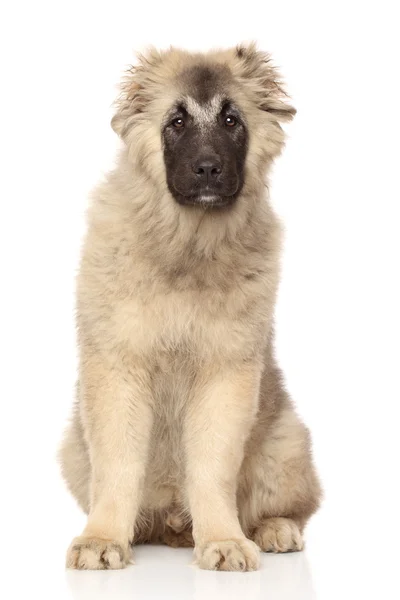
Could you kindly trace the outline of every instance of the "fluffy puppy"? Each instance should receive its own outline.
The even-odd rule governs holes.
[[[204,569],[241,571],[258,569],[260,551],[284,552],[303,549],[303,527],[320,502],[320,487],[311,461],[309,432],[296,415],[275,362],[272,348],[273,316],[278,280],[280,227],[268,201],[265,183],[271,163],[284,146],[284,133],[279,123],[295,115],[269,56],[250,45],[202,54],[170,49],[161,53],[151,48],[127,74],[111,125],[124,142],[114,169],[93,193],[77,285],[77,316],[80,364],[75,410],[60,453],[63,474],[71,491],[88,516],[86,528],[69,548],[66,566],[79,569],[123,568],[130,560],[132,543],[157,541],[174,545],[194,545],[198,565]]]

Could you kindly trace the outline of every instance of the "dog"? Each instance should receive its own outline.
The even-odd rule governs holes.
[[[73,417],[60,449],[61,470],[70,490],[89,517],[82,535],[74,539],[67,553],[67,567],[78,569],[119,569],[131,562],[131,546],[142,542],[164,543],[174,546],[193,546],[197,563],[202,570],[247,571],[258,569],[261,552],[285,552],[302,550],[304,525],[319,506],[322,490],[313,464],[309,432],[297,415],[285,389],[273,352],[273,315],[278,283],[281,227],[268,201],[266,181],[271,164],[282,150],[286,138],[280,123],[291,120],[295,113],[269,55],[250,44],[198,54],[172,48],[161,52],[151,47],[126,74],[111,125],[122,141],[116,165],[92,195],[77,284],[77,318],[80,367]]]

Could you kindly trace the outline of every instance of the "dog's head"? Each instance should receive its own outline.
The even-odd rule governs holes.
[[[112,121],[113,128],[127,144],[130,157],[150,178],[155,179],[158,185],[166,185],[174,199],[180,204],[222,207],[232,205],[246,186],[250,188],[263,180],[267,166],[283,147],[284,137],[279,122],[293,118],[295,111],[288,103],[276,70],[270,63],[269,56],[257,50],[253,44],[224,51],[216,51],[205,54],[194,54],[174,49],[162,53],[152,50],[140,58],[139,65],[131,69],[123,85],[117,112]]]
[[[165,116],[162,133],[167,180],[170,192],[179,203],[188,204],[205,203],[216,206],[222,206],[233,202],[242,189],[244,181],[244,168],[248,142],[248,129],[245,116],[233,99],[230,90],[230,74],[226,66],[199,64],[184,70],[180,77],[181,93]]]

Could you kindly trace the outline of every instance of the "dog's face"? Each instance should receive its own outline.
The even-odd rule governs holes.
[[[228,75],[223,67],[195,66],[182,73],[183,86],[186,92],[171,108],[166,115],[162,130],[163,149],[168,187],[175,200],[181,204],[190,205],[201,204],[205,206],[222,207],[233,203],[237,198],[244,184],[248,134],[245,116],[224,87],[224,81]]]
[[[193,54],[174,49],[160,53],[152,49],[130,73],[123,87],[118,109],[112,123],[114,129],[126,143],[130,157],[138,169],[155,182],[160,192],[165,187],[174,201],[182,205],[218,208],[228,207],[238,200],[245,189],[254,190],[263,183],[266,169],[276,155],[280,152],[284,142],[284,133],[278,122],[291,119],[295,111],[286,101],[276,69],[271,66],[269,56],[250,46],[204,54]]]

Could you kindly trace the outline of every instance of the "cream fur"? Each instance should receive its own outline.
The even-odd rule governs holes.
[[[60,452],[63,475],[89,520],[83,534],[72,542],[67,559],[68,567],[86,569],[119,568],[130,562],[130,542],[161,541],[174,545],[195,545],[196,558],[203,569],[256,570],[259,550],[280,551],[302,549],[302,528],[319,503],[320,489],[311,460],[309,434],[296,415],[284,389],[272,353],[273,313],[279,273],[280,226],[266,198],[265,179],[272,161],[282,149],[285,136],[278,122],[294,115],[268,56],[250,46],[204,54],[192,54],[174,49],[161,53],[151,49],[125,80],[113,124],[124,143],[115,168],[93,193],[77,285],[77,317],[80,354],[80,371],[75,411]],[[176,97],[187,94],[180,76],[183,70],[200,63],[227,67],[226,89],[245,114],[250,135],[245,185],[238,201],[230,210],[216,212],[178,205],[167,190],[160,133],[164,117]]]

